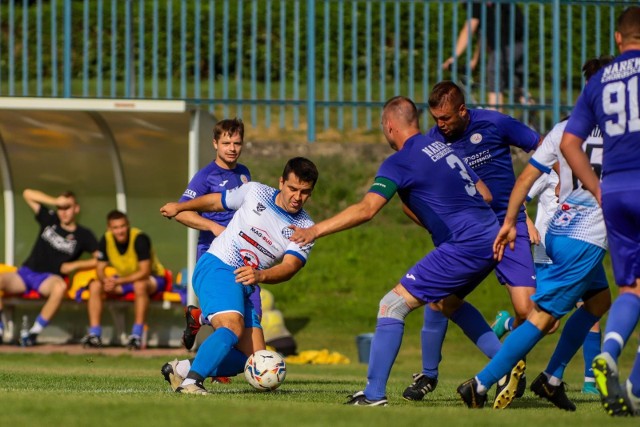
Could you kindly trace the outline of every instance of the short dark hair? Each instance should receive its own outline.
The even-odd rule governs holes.
[[[613,61],[614,57],[610,55],[603,55],[597,58],[592,58],[588,60],[583,64],[582,69],[583,75],[587,81],[602,68],[608,64]]]
[[[625,41],[630,39],[636,42],[640,42],[640,7],[636,6],[626,8],[619,16],[617,22],[617,30],[622,36]]]
[[[430,108],[435,108],[447,103],[451,103],[455,108],[465,104],[465,98],[462,89],[452,81],[446,80],[438,83],[433,87],[428,99],[428,104]]]
[[[128,221],[128,218],[126,214],[116,209],[111,211],[107,214],[107,223],[114,220],[125,219]]]
[[[291,173],[295,174],[296,177],[303,182],[312,183],[312,186],[315,186],[319,175],[316,165],[309,159],[302,157],[296,157],[289,160],[285,166],[282,175],[282,179],[286,181]]]
[[[224,134],[234,135],[235,133],[239,134],[241,139],[245,138],[244,137],[244,124],[241,119],[236,117],[232,119],[223,119],[216,123],[213,130],[213,139],[218,141],[220,137]]]
[[[391,111],[395,117],[401,118],[405,120],[407,124],[412,124],[419,127],[419,115],[418,110],[414,102],[410,98],[403,96],[394,96],[385,102],[383,109],[383,115]]]

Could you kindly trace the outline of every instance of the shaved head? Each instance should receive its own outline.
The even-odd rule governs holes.
[[[630,7],[625,9],[618,18],[617,25],[617,30],[620,34],[624,43],[635,44],[640,43],[640,7]]]
[[[419,116],[417,108],[412,100],[406,97],[400,96],[395,96],[386,102],[383,107],[383,118],[392,118],[402,124],[419,128]]]

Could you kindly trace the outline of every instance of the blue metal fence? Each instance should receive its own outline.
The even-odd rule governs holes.
[[[498,107],[544,131],[572,106],[584,82],[580,76],[580,66],[589,57],[615,53],[613,34],[617,14],[632,1],[501,1],[513,11],[517,6],[524,16],[524,76],[518,84],[513,54],[506,60],[507,76],[488,81],[487,36],[491,31],[500,44],[513,46],[518,25],[512,14],[507,28],[484,26],[491,17],[500,22],[500,10],[488,17],[487,1],[481,1],[478,66],[471,70],[472,48],[457,58],[451,71],[440,66],[455,50],[459,31],[467,24],[472,11],[471,1],[359,0],[0,0],[0,96],[177,99],[203,104],[222,116],[239,115],[255,127],[306,130],[308,141],[316,141],[318,133],[332,128],[340,131],[377,128],[377,110],[388,97],[398,94],[407,95],[423,106],[434,83],[445,78],[463,82],[467,90],[469,105],[487,107],[489,94],[503,83],[507,86]],[[516,89],[522,87],[523,103]]]

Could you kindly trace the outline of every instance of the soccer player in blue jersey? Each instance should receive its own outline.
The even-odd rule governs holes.
[[[251,180],[250,172],[245,165],[238,163],[243,147],[244,123],[238,118],[220,120],[214,127],[212,143],[216,153],[215,159],[196,173],[189,183],[179,201],[187,201],[206,194],[217,193],[237,187]],[[203,212],[185,211],[176,216],[177,221],[189,227],[200,231],[197,246],[196,261],[207,251],[213,239],[224,230],[233,215],[233,211],[221,212]],[[189,350],[194,346],[196,337],[202,322],[200,309],[194,306],[188,306],[185,312],[187,326],[183,334],[183,344]],[[261,314],[259,293],[259,289],[252,297],[259,315]]]
[[[430,232],[436,248],[411,268],[395,287],[380,300],[375,333],[372,341],[366,388],[352,395],[347,404],[370,406],[386,406],[388,402],[385,391],[390,371],[399,350],[404,330],[405,317],[412,311],[428,303],[434,304],[462,328],[466,335],[477,345],[492,346],[497,353],[500,342],[480,313],[464,299],[496,266],[492,256],[492,233],[499,229],[496,216],[484,200],[479,190],[486,191],[486,187],[450,146],[421,134],[419,126],[419,114],[414,103],[408,98],[397,96],[387,101],[383,108],[381,124],[383,132],[391,148],[397,151],[383,162],[369,191],[362,200],[332,217],[306,229],[295,227],[291,240],[299,244],[307,244],[320,237],[357,226],[373,218],[396,193],[414,218]]]
[[[466,108],[463,91],[452,81],[441,81],[434,86],[428,100],[430,111],[437,124],[426,133],[430,138],[447,143],[474,171],[487,186],[492,195],[491,207],[501,223],[504,219],[510,193],[515,182],[515,177],[510,150],[513,145],[527,152],[535,149],[539,144],[540,136],[524,124],[511,117],[496,111]],[[530,238],[525,210],[522,205],[517,216],[518,244],[515,251],[506,254],[494,270],[499,282],[505,286],[510,296],[516,314],[510,323],[503,321],[497,323],[494,329],[499,337],[523,322],[533,307],[530,298],[536,287],[534,264],[529,245]],[[402,393],[406,400],[420,400],[437,386],[438,366],[441,359],[441,350],[447,327],[446,317],[429,307],[425,307],[422,335],[422,373],[414,375],[414,382]],[[480,347],[489,358],[492,349]],[[497,330],[506,323],[508,327]],[[524,392],[524,381],[520,392]]]
[[[636,356],[630,375],[624,386],[620,386],[617,362],[624,346],[628,341],[640,319],[640,195],[640,68],[640,7],[634,6],[624,10],[618,18],[615,40],[621,53],[614,61],[592,77],[579,98],[564,133],[561,148],[574,174],[602,205],[610,249],[615,280],[619,288],[619,295],[613,304],[608,317],[601,354],[594,359],[593,368],[604,409],[611,415],[640,415],[640,351]],[[604,141],[601,185],[589,162],[589,157],[594,154],[584,150],[582,143],[597,124],[602,131]]]
[[[208,394],[202,383],[206,377],[231,376],[242,372],[248,355],[262,348],[252,348],[244,352],[235,348],[245,334],[258,332],[263,343],[262,329],[250,296],[257,284],[277,284],[291,279],[305,264],[313,244],[302,245],[289,241],[292,231],[288,227],[292,224],[302,227],[311,227],[313,223],[303,207],[311,195],[318,177],[317,167],[307,158],[297,157],[288,161],[279,180],[279,189],[253,182],[222,192],[208,194],[185,202],[165,204],[160,211],[166,217],[171,218],[186,210],[211,211],[236,211],[227,227],[212,243],[207,252],[199,259],[194,272],[194,289],[200,301],[203,314],[216,330],[204,340],[192,364],[182,361],[172,366],[166,377],[176,392],[190,394]]]
[[[609,308],[611,296],[602,263],[607,247],[606,233],[602,211],[594,197],[575,179],[560,152],[560,143],[567,121],[563,121],[552,129],[520,175],[511,194],[503,226],[496,238],[495,248],[497,257],[504,255],[507,243],[512,249],[518,244],[516,224],[518,212],[529,191],[543,173],[551,174],[553,165],[558,164],[560,188],[558,208],[550,220],[545,235],[546,253],[551,261],[546,264],[539,264],[537,270],[537,289],[532,299],[535,305],[527,320],[506,339],[501,349],[479,374],[458,387],[458,392],[467,406],[477,409],[484,406],[487,390],[504,375],[536,345],[538,341],[556,325],[558,320],[572,310],[579,300],[585,302],[568,319],[555,350],[546,368],[531,384],[531,390],[537,395],[546,399],[563,410],[576,411],[575,404],[567,397],[562,379],[566,366],[585,340],[591,328]],[[603,141],[600,130],[595,128],[583,144],[592,154],[590,166],[596,170],[601,171]],[[515,384],[509,384],[496,395],[494,407],[506,407],[514,400]],[[589,71],[584,69],[586,78],[598,69]]]

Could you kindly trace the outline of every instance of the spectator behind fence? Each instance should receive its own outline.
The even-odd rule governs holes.
[[[135,316],[131,334],[128,339],[127,347],[133,350],[141,348],[142,338],[146,314],[148,308],[150,296],[165,289],[166,285],[165,270],[153,251],[150,238],[139,229],[130,227],[128,217],[124,213],[117,210],[113,210],[107,214],[107,230],[99,243],[99,252],[96,272],[98,278],[88,283],[89,291],[88,312],[90,325],[89,332],[81,341],[85,347],[102,347],[101,335],[102,333],[101,318],[104,296],[124,296],[128,294],[134,294],[134,306]],[[105,270],[108,265],[115,269],[116,275],[107,277]]]
[[[34,290],[39,296],[47,299],[29,332],[28,337],[21,337],[20,345],[27,346],[35,345],[39,334],[49,323],[57,311],[66,293],[67,285],[63,277],[81,269],[95,268],[98,244],[92,231],[76,223],[76,218],[80,211],[80,206],[74,193],[68,190],[56,198],[37,190],[25,189],[22,196],[35,214],[35,218],[40,226],[39,234],[28,258],[17,271],[0,274],[0,290],[7,294],[22,294]],[[2,322],[2,305],[0,299],[0,343],[4,326]],[[79,260],[84,251],[95,256],[90,259]]]
[[[493,108],[503,104],[503,92],[506,88],[509,78],[511,55],[513,54],[514,87],[516,91],[516,98],[522,102],[524,93],[522,89],[524,69],[523,61],[524,17],[517,5],[513,5],[514,21],[514,44],[510,43],[510,36],[511,5],[506,3],[494,3],[488,2],[486,6],[486,28],[484,32],[486,36],[486,51],[487,55],[486,70],[486,83],[488,90],[487,104]],[[478,2],[473,2],[471,15],[460,30],[458,37],[454,54],[443,62],[442,67],[448,69],[453,63],[455,58],[459,58],[471,43],[472,37],[480,27],[482,15],[482,5]],[[470,65],[473,69],[478,61],[478,57],[474,54]],[[500,39],[496,38],[495,30],[498,24],[500,29]],[[498,74],[498,86],[495,85],[496,74]],[[499,13],[500,23],[496,19],[496,12]]]

